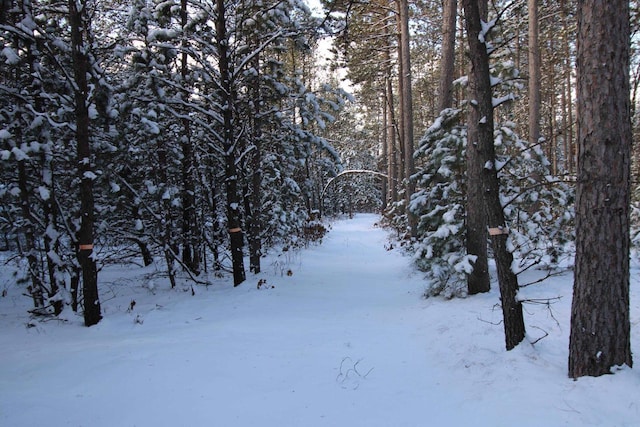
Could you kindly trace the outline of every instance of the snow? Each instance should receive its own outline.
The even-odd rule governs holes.
[[[88,114],[90,119],[94,120],[98,118],[99,117],[99,113],[95,104],[90,104],[88,108]]]
[[[6,58],[5,63],[8,65],[16,65],[20,63],[20,58],[18,54],[12,49],[9,47],[4,47],[1,52],[4,57]]]
[[[90,171],[86,171],[83,173],[83,177],[86,179],[92,180],[92,181],[98,178],[98,177],[94,172]]]
[[[28,160],[29,156],[21,149],[17,147],[13,147],[11,151],[15,157],[17,161],[21,161]]]
[[[12,284],[9,269],[1,270],[0,285],[7,293],[0,300],[0,343],[0,425],[17,427],[34,425],[149,426],[498,426],[633,426],[640,420],[640,372],[625,368],[605,377],[570,380],[567,376],[571,273],[548,279],[542,284],[520,289],[522,299],[563,297],[549,308],[540,304],[526,305],[527,341],[509,352],[505,351],[496,283],[490,293],[463,299],[424,299],[425,281],[399,249],[388,250],[388,232],[372,225],[380,217],[360,214],[353,219],[335,222],[321,245],[265,257],[262,275],[249,275],[247,282],[234,289],[229,278],[219,279],[207,288],[184,285],[172,291],[164,277],[154,274],[153,267],[106,266],[100,273],[104,320],[92,328],[83,328],[81,318],[63,311],[63,320],[36,321],[25,314],[30,302],[19,285]],[[632,351],[640,354],[638,271],[634,266],[631,297]]]
[[[37,190],[39,195],[42,200],[48,200],[50,197],[50,192],[48,188],[43,186],[39,186]]]

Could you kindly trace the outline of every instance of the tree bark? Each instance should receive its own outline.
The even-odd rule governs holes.
[[[196,182],[194,170],[195,164],[191,136],[191,124],[188,118],[181,119],[184,133],[181,137],[182,157],[182,179],[183,183],[182,196],[182,260],[184,265],[195,274],[198,275],[200,270],[200,244],[197,231],[197,222],[195,194],[195,182]],[[189,72],[186,38],[182,43],[183,50],[181,56],[181,70],[182,84],[186,85]],[[183,31],[186,31],[188,22],[187,7],[187,0],[181,0],[180,18]],[[186,100],[190,96],[186,88],[182,93]]]
[[[102,317],[98,295],[96,262],[93,252],[94,205],[93,184],[93,173],[91,169],[90,124],[88,107],[89,95],[87,75],[90,71],[90,62],[85,39],[89,26],[87,17],[86,3],[80,0],[69,0],[69,22],[71,31],[72,51],[75,86],[75,116],[78,170],[80,182],[80,227],[77,233],[77,255],[82,271],[84,314],[85,326],[91,326],[98,323]]]
[[[391,175],[389,155],[389,136],[387,107],[386,96],[386,88],[382,88],[383,94],[383,101],[381,106],[382,110],[381,112],[382,126],[381,144],[382,148],[382,163],[380,168],[387,174],[388,178],[387,180],[383,180],[382,187],[382,204],[381,209],[383,214],[384,213],[390,200],[390,191],[392,183],[391,180]]]
[[[574,173],[575,169],[576,158],[573,127],[574,125],[573,114],[572,87],[572,69],[570,52],[569,27],[569,7],[566,3],[566,0],[562,0],[563,35],[564,53],[565,63],[564,74],[566,89],[567,121],[567,125],[563,131],[565,136],[566,142],[565,154],[567,161],[567,173]]]
[[[390,180],[390,202],[394,203],[398,201],[398,184],[400,181],[400,174],[398,164],[397,138],[398,134],[397,129],[393,103],[393,89],[391,79],[387,77],[386,82],[386,93],[388,133],[388,159],[389,165],[388,165]]]
[[[629,57],[630,27],[628,1],[582,0],[578,6],[577,73],[578,141],[578,171],[576,213],[576,255],[569,352],[569,376],[573,378],[584,376],[597,376],[609,373],[614,366],[627,364],[631,368],[629,301],[629,249],[630,161],[632,137],[630,117]]]
[[[29,196],[30,192],[28,187],[27,178],[26,160],[18,160],[18,186],[20,190],[20,200],[21,212],[23,217],[24,241],[24,250],[29,266],[29,275],[31,283],[28,289],[34,304],[34,309],[41,310],[44,308],[44,287],[42,280],[36,245],[36,239],[34,227],[34,218],[32,212],[32,208]]]
[[[507,229],[499,196],[499,182],[495,165],[495,153],[493,136],[494,126],[491,82],[490,78],[489,57],[484,39],[488,36],[482,28],[480,10],[477,0],[463,0],[473,79],[471,90],[475,97],[470,108],[477,109],[479,117],[477,147],[474,141],[468,144],[468,150],[477,149],[479,166],[482,170],[482,185],[484,193],[484,203],[487,215],[487,223],[497,268],[504,322],[506,349],[511,350],[524,339],[525,331],[521,302],[517,298],[518,286],[517,277],[511,269],[513,257],[507,248]]]
[[[444,0],[443,9],[443,22],[442,24],[443,38],[440,75],[439,92],[440,97],[438,110],[441,111],[452,106],[453,102],[453,94],[452,90],[454,73],[455,51],[456,31],[457,5],[457,0]]]
[[[262,98],[260,68],[260,55],[256,54],[252,61],[252,65],[258,75],[251,79],[252,105],[252,130],[251,134],[252,138],[253,150],[250,161],[251,177],[251,189],[249,197],[250,211],[250,222],[248,228],[249,256],[250,271],[257,275],[261,270],[263,222],[262,205],[262,124],[261,114]],[[253,43],[256,47],[260,45],[257,35]]]
[[[224,0],[216,0],[217,15],[216,20],[216,42],[218,53],[218,63],[221,79],[220,84],[221,88],[220,92],[223,120],[222,141],[225,154],[225,185],[227,200],[227,222],[232,260],[234,287],[239,285],[246,280],[243,255],[244,235],[242,228],[240,210],[240,196],[238,186],[238,174],[236,162],[236,152],[235,135],[233,127],[234,102],[233,97],[231,64],[229,58],[229,42],[226,30],[226,11]]]
[[[22,219],[20,226],[24,234],[24,246],[18,245],[20,252],[24,252],[28,265],[28,272],[31,284],[27,289],[33,300],[35,312],[41,312],[44,308],[44,287],[38,255],[36,231],[36,226],[37,221],[30,195],[32,192],[29,187],[28,158],[17,159],[17,168],[20,208]],[[35,59],[33,53],[33,42],[27,38],[23,39],[16,34],[13,38],[13,47],[17,50],[25,49],[27,53],[28,70],[18,66],[13,77],[18,81],[22,81],[28,86],[33,86]],[[30,4],[16,5],[12,18],[12,26],[24,19],[32,19],[33,15]],[[30,136],[23,133],[23,129],[19,124],[15,129],[16,147],[29,142]],[[23,111],[28,110],[18,101],[14,119],[17,123],[28,122],[29,118],[23,119]],[[1,6],[9,10],[11,5],[2,3]],[[23,80],[27,78],[28,84]],[[21,7],[20,13],[16,12]],[[8,72],[6,76],[12,76]]]
[[[410,50],[409,13],[408,0],[399,0],[400,38],[400,61],[401,63],[399,79],[401,83],[401,101],[402,106],[401,110],[402,124],[402,139],[404,147],[404,161],[406,185],[405,190],[405,197],[407,206],[406,211],[409,229],[412,238],[417,236],[417,218],[408,208],[412,196],[415,191],[415,182],[411,178],[414,173],[414,144],[412,82]]]
[[[538,0],[528,0],[528,65],[529,75],[528,82],[529,104],[529,142],[532,146],[538,143],[540,136],[540,119],[541,97],[540,91],[541,71],[541,62],[539,40]]]
[[[488,267],[488,254],[486,230],[487,226],[487,219],[484,204],[482,178],[483,164],[479,158],[480,154],[479,148],[479,125],[481,117],[479,109],[472,106],[468,109],[467,126],[467,141],[466,158],[467,174],[466,197],[466,246],[467,254],[476,256],[472,271],[467,278],[467,291],[469,295],[490,292],[490,279]],[[476,87],[476,75],[471,72],[469,76],[469,95],[472,100],[477,100]],[[483,4],[487,0],[481,0]]]
[[[397,122],[395,112],[393,86],[391,76],[391,65],[387,69],[387,74],[385,78],[385,97],[387,117],[388,157],[389,184],[390,190],[390,203],[392,204],[398,201],[398,185],[401,181],[401,174],[398,165],[398,156],[397,141],[398,137]],[[385,51],[385,61],[389,64],[391,63],[391,53],[387,48]]]

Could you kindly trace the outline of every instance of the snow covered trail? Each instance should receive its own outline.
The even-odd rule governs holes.
[[[423,299],[424,281],[398,249],[386,251],[387,232],[372,225],[379,217],[359,214],[355,219],[336,222],[322,244],[266,258],[260,276],[249,275],[246,283],[234,289],[227,282],[196,290],[196,296],[181,290],[169,290],[166,282],[151,285],[138,269],[116,268],[101,274],[106,283],[101,292],[105,317],[99,325],[86,329],[75,316],[67,322],[29,323],[24,313],[29,301],[13,288],[0,302],[0,426],[221,426],[534,426],[640,426],[640,374],[628,368],[611,377],[570,381],[566,375],[571,276],[560,277],[529,293],[536,297],[565,296],[552,311],[536,306],[528,308],[526,320],[531,342],[546,332],[550,335],[533,346],[526,342],[511,352],[505,352],[497,292],[462,300]],[[632,296],[633,345],[639,355],[637,284],[634,280]],[[133,310],[127,310],[132,300],[137,301]],[[257,290],[258,280],[267,282]]]

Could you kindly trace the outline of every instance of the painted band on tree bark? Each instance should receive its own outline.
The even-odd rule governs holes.
[[[79,247],[80,250],[92,250],[94,246],[93,244],[80,244]]]
[[[235,228],[229,229],[230,234],[231,233],[238,233],[242,231],[242,229],[238,227],[239,228]]]
[[[508,227],[505,227],[502,226],[498,227],[488,228],[489,234],[491,236],[504,235],[508,235],[509,231]]]

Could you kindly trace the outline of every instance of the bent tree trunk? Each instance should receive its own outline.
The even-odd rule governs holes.
[[[478,138],[477,145],[479,166],[482,170],[481,180],[484,193],[484,203],[487,215],[487,222],[498,273],[505,332],[506,349],[511,350],[524,339],[525,331],[521,302],[517,300],[518,285],[517,277],[511,269],[513,257],[507,248],[507,234],[503,210],[499,197],[499,182],[495,165],[495,153],[493,135],[494,123],[488,51],[483,39],[488,36],[482,32],[481,17],[477,0],[463,0],[473,79],[469,79],[475,86],[470,89],[476,98],[471,107],[478,110]]]
[[[630,163],[632,135],[630,118],[629,57],[629,2],[621,0],[608,1],[584,0],[578,9],[577,93],[578,107],[578,171],[576,213],[576,255],[569,352],[569,376],[573,378],[584,376],[597,376],[609,373],[612,367],[625,364],[631,367],[629,300],[629,247]]]

